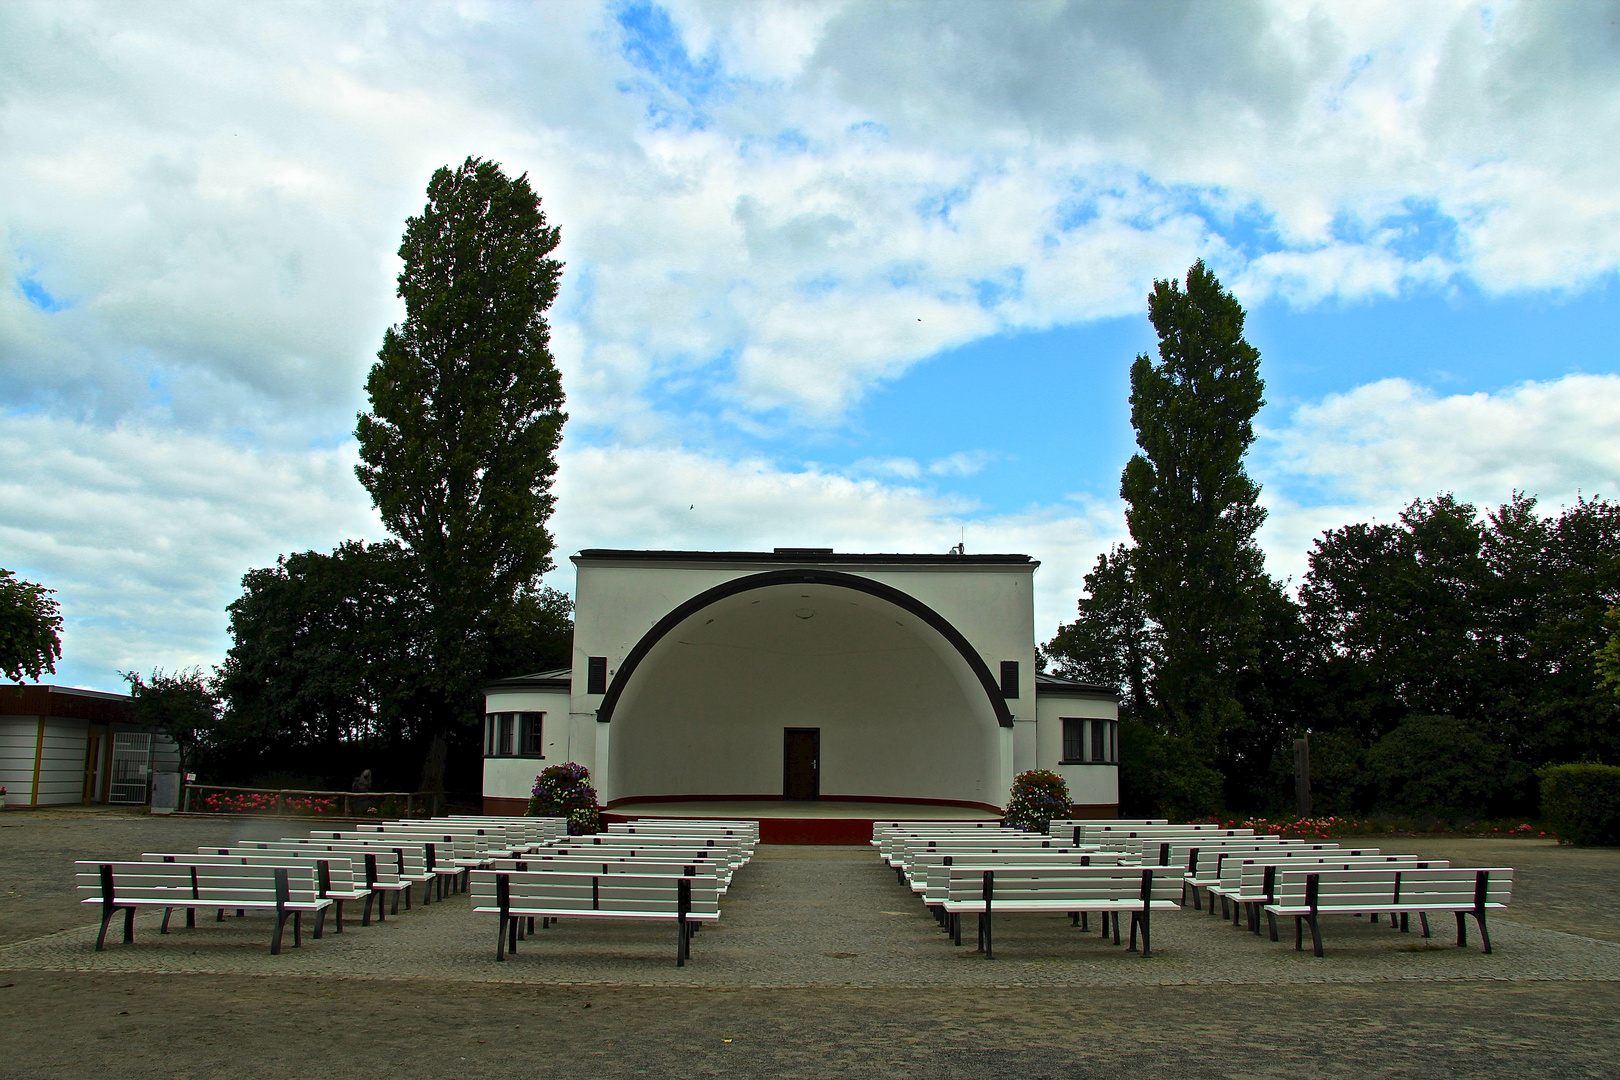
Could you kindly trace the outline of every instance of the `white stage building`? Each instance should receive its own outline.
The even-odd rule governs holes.
[[[588,767],[604,807],[626,815],[671,814],[760,818],[763,839],[833,842],[868,831],[873,817],[992,817],[1004,808],[1015,773],[1050,768],[1066,779],[1079,816],[1113,816],[1117,811],[1117,696],[1114,690],[1036,674],[1032,579],[1039,563],[1025,555],[840,554],[827,549],[778,549],[772,552],[635,551],[595,549],[578,553],[573,668],[496,681],[486,688],[484,802],[487,813],[520,813],[539,769],[573,761]]]

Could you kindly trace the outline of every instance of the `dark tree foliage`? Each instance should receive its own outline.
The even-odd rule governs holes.
[[[433,174],[423,214],[409,219],[399,253],[406,264],[397,281],[406,319],[389,330],[366,383],[373,410],[358,417],[361,464],[356,471],[390,530],[404,542],[416,564],[423,597],[421,645],[425,688],[440,697],[434,712],[437,738],[423,773],[426,785],[438,784],[452,731],[477,720],[480,688],[501,653],[497,633],[522,621],[524,613],[545,606],[538,580],[552,565],[553,540],[546,527],[555,502],[551,491],[564,415],[562,385],[551,354],[545,313],[556,296],[563,265],[552,257],[560,231],[548,224],[525,175],[510,180],[496,164],[469,157],[459,169],[442,168]]]
[[[1148,689],[1159,657],[1156,627],[1148,620],[1131,568],[1131,550],[1121,545],[1099,556],[1093,570],[1084,579],[1085,594],[1078,601],[1078,616],[1073,623],[1060,625],[1056,636],[1042,648],[1043,659],[1062,677],[1121,689],[1120,715],[1123,720],[1136,720],[1152,715]]]
[[[315,774],[346,787],[354,753],[419,742],[422,654],[418,627],[423,598],[413,560],[398,542],[373,544],[349,540],[331,553],[303,552],[280,558],[275,566],[249,572],[243,579],[243,595],[228,607],[233,644],[219,672],[218,687],[231,706],[227,722],[219,737],[221,755],[238,762],[238,772],[286,771]]]
[[[1265,580],[1263,558],[1254,537],[1266,514],[1258,504],[1259,487],[1246,473],[1242,460],[1254,440],[1253,419],[1264,400],[1258,353],[1243,337],[1245,315],[1240,304],[1199,261],[1189,269],[1185,291],[1177,281],[1155,281],[1148,312],[1159,338],[1159,361],[1140,354],[1131,369],[1131,414],[1140,450],[1125,466],[1121,489],[1134,548],[1130,559],[1144,610],[1158,629],[1160,657],[1152,680],[1157,719],[1167,733],[1190,742],[1196,759],[1213,760],[1219,733],[1243,719],[1236,688],[1240,673],[1256,656],[1260,623],[1256,593]]]
[[[17,577],[13,571],[0,568],[0,676],[17,683],[26,679],[38,681],[44,673],[55,673],[55,660],[61,657],[60,633],[62,622],[57,602],[51,598],[54,591]]]
[[[148,678],[135,671],[120,673],[130,686],[133,720],[140,725],[157,728],[173,739],[179,748],[182,772],[196,767],[199,747],[206,744],[217,735],[220,719],[221,702],[210,679],[197,667],[167,673],[159,666]]]

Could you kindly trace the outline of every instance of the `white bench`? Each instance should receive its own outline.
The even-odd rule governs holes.
[[[316,915],[314,937],[320,937],[325,912],[334,901],[318,896],[315,868],[304,866],[283,867],[242,865],[203,866],[150,862],[116,862],[78,861],[76,876],[82,903],[102,905],[102,920],[94,949],[102,951],[108,924],[120,909],[125,913],[123,942],[133,942],[133,920],[138,907],[163,907],[166,911],[160,933],[167,933],[168,916],[176,907],[187,910],[187,927],[195,927],[195,908],[235,909],[268,911],[275,917],[270,954],[279,955],[286,918],[294,919],[294,947],[301,946],[301,919],[304,914]]]
[[[1194,910],[1202,910],[1199,889],[1209,891],[1209,911],[1213,916],[1223,868],[1233,859],[1262,859],[1274,856],[1286,858],[1300,856],[1378,854],[1378,849],[1341,849],[1337,843],[1329,842],[1308,845],[1301,841],[1289,840],[1261,843],[1257,837],[1252,842],[1239,839],[1172,846],[1168,865],[1183,867],[1183,881],[1191,895]]]
[[[1275,902],[1264,906],[1273,941],[1277,940],[1276,916],[1294,916],[1296,929],[1296,950],[1302,949],[1303,924],[1310,924],[1315,957],[1324,956],[1319,920],[1321,914],[1342,913],[1418,914],[1422,924],[1422,936],[1429,937],[1428,912],[1450,911],[1456,915],[1457,947],[1467,946],[1465,916],[1474,916],[1482,938],[1482,952],[1492,953],[1486,918],[1487,911],[1504,909],[1510,899],[1513,873],[1512,868],[1433,868],[1382,870],[1286,870],[1278,875]]]
[[[520,919],[578,917],[601,917],[675,921],[677,928],[677,966],[683,966],[690,953],[691,927],[696,923],[719,919],[718,886],[715,877],[702,875],[577,874],[564,872],[475,870],[469,878],[474,912],[498,914],[496,961],[504,961],[507,951],[516,952]]]
[[[336,867],[341,860],[347,884],[338,890],[321,892],[336,899],[337,932],[341,932],[344,900],[363,900],[361,926],[369,926],[375,900],[379,921],[386,921],[388,893],[393,895],[394,913],[398,911],[399,895],[405,892],[408,904],[411,880],[399,875],[405,860],[401,852],[353,847],[345,849],[333,843],[311,842],[248,842],[226,847],[204,846],[199,848],[199,855],[244,858],[262,864],[289,865],[296,861],[307,861]]]
[[[432,903],[432,884],[437,876],[428,869],[430,845],[418,841],[338,840],[317,837],[303,838],[292,837],[274,841],[239,841],[227,849],[230,853],[258,851],[323,851],[346,855],[366,867],[365,855],[375,855],[374,888],[380,892],[392,894],[392,912],[383,911],[379,900],[379,919],[390,913],[397,914],[402,895],[408,911],[411,907],[411,885],[424,884],[424,903]]]
[[[1367,869],[1444,868],[1450,865],[1447,860],[1424,860],[1415,855],[1367,853],[1325,852],[1283,859],[1270,857],[1232,862],[1225,868],[1219,889],[1224,904],[1230,901],[1233,907],[1232,925],[1240,925],[1244,912],[1248,912],[1248,929],[1256,934],[1260,933],[1260,913],[1263,906],[1274,901],[1277,876],[1284,871],[1303,871]]]
[[[158,862],[189,866],[209,866],[248,865],[278,867],[302,866],[312,868],[315,873],[317,896],[334,901],[335,929],[337,933],[343,933],[343,904],[346,900],[365,901],[365,909],[369,912],[372,896],[371,890],[355,879],[352,862],[347,856],[306,857],[293,853],[227,853],[209,849],[197,854],[175,853],[142,853],[142,862]]]
[[[1154,867],[1100,866],[1029,869],[952,865],[944,905],[953,944],[961,945],[961,915],[965,912],[979,913],[978,949],[993,959],[993,912],[1057,912],[1070,914],[1072,924],[1078,926],[1081,913],[1102,913],[1105,933],[1111,916],[1115,945],[1120,941],[1118,915],[1130,914],[1130,950],[1135,952],[1137,932],[1142,932],[1142,957],[1149,956],[1151,913],[1155,910],[1179,910],[1179,877]]]

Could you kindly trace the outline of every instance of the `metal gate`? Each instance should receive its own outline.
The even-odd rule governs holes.
[[[108,797],[111,803],[146,804],[148,795],[148,780],[153,736],[148,733],[117,732],[113,735],[112,772]]]

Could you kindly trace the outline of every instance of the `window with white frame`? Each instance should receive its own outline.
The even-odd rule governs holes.
[[[485,723],[484,753],[485,757],[518,757],[543,758],[543,728],[544,712],[505,712],[486,714]]]
[[[1118,764],[1118,722],[1100,719],[1062,718],[1062,751],[1061,764]]]

